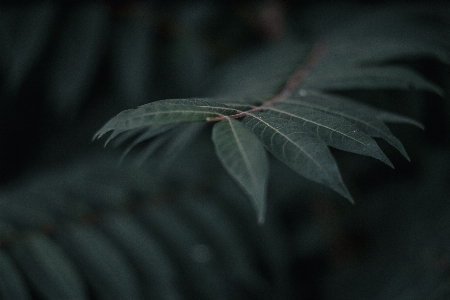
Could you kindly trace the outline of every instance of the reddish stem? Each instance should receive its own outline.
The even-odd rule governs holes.
[[[286,99],[292,95],[297,87],[301,81],[306,75],[310,70],[313,65],[324,55],[325,51],[325,44],[321,43],[317,43],[310,52],[304,63],[301,65],[289,79],[286,84],[280,92],[269,100],[263,102],[262,105],[243,112],[228,116],[223,115],[218,117],[208,118],[207,117],[207,121],[211,122],[216,121],[220,121],[225,119],[232,118],[232,119],[245,117],[247,114],[262,111]]]

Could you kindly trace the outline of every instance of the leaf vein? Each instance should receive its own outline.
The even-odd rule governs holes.
[[[307,152],[297,143],[286,135],[279,131],[279,130],[260,118],[259,118],[254,115],[250,113],[247,115],[250,116],[254,118],[265,125],[266,125],[266,128],[270,128],[280,135],[286,139],[285,143],[283,145],[283,153],[285,153],[285,145],[289,142],[295,146],[302,152],[316,165],[330,178],[332,178],[327,171],[325,171],[317,160],[316,160]],[[275,133],[271,136],[274,137]]]
[[[289,116],[292,118],[300,119],[306,122],[309,122],[317,126],[316,129],[317,135],[319,135],[319,127],[322,127],[327,129],[333,132],[341,135],[347,137],[352,140],[367,147],[369,147],[369,145],[364,143],[353,137],[341,131],[336,130],[331,127],[321,124],[309,119],[278,109],[274,108],[275,107],[270,107],[269,110],[275,111]]]

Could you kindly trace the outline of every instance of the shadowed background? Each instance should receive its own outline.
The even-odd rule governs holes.
[[[11,299],[115,299],[383,299],[446,299],[450,296],[449,153],[449,68],[431,59],[421,59],[414,67],[448,93],[444,98],[430,93],[383,91],[353,91],[345,93],[374,106],[412,117],[425,125],[425,131],[402,125],[389,126],[403,143],[411,158],[411,163],[380,140],[379,144],[396,166],[395,171],[372,159],[333,150],[345,181],[357,202],[355,206],[317,185],[303,179],[275,161],[271,162],[267,223],[258,227],[254,212],[248,200],[220,167],[206,133],[193,140],[180,140],[138,168],[139,151],[135,151],[119,165],[123,148],[103,148],[102,141],[91,142],[92,135],[110,118],[122,110],[160,99],[208,96],[221,86],[233,86],[233,72],[248,74],[253,70],[251,61],[263,49],[282,42],[290,34],[309,43],[314,36],[324,36],[335,27],[352,28],[354,18],[379,9],[394,14],[406,7],[418,7],[427,17],[416,21],[429,30],[450,30],[449,5],[397,4],[368,1],[342,3],[338,5],[309,1],[252,1],[120,2],[99,3],[49,2],[22,5],[3,3],[0,10],[0,298]]]

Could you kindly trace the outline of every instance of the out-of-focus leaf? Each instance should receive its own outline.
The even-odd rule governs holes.
[[[31,234],[31,235],[12,245],[12,252],[23,273],[27,276],[34,288],[44,299],[88,299],[86,287],[74,264],[62,250],[62,249],[46,236],[41,234]]]
[[[11,223],[23,228],[31,228],[45,225],[46,224],[52,224],[55,220],[53,216],[44,209],[43,209],[34,203],[26,203],[26,201],[16,201],[17,199],[15,197],[7,195],[7,196],[4,195],[0,202],[0,219]]]
[[[346,37],[333,36],[327,37],[329,54],[320,64],[324,67],[327,65],[335,66],[340,65],[344,67],[364,66],[381,64],[385,64],[391,62],[403,62],[415,60],[422,58],[432,58],[447,64],[450,62],[450,56],[442,43],[428,39],[433,36],[437,39],[440,39],[439,35],[430,35],[430,31],[426,33],[420,28],[410,23],[408,23],[409,29],[413,36],[408,36],[404,27],[403,37],[395,37],[395,34],[385,33],[378,36],[374,32],[368,33],[361,32],[353,38],[348,31]],[[417,43],[417,40],[422,40],[422,43]],[[346,43],[341,42],[343,37]],[[370,32],[370,29],[365,30]],[[404,24],[398,25],[405,26]]]
[[[256,266],[255,257],[249,255],[251,250],[248,241],[239,232],[239,227],[230,220],[216,205],[208,200],[198,199],[190,199],[180,203],[179,209],[183,212],[183,216],[187,215],[194,227],[211,242],[211,246],[217,254],[218,258],[223,266],[233,277],[237,277],[244,287],[253,294],[258,295],[258,299],[270,298],[270,288],[266,279],[261,276],[256,270]]]
[[[79,225],[75,225],[57,235],[57,241],[77,265],[88,281],[90,285],[99,299],[141,299],[141,292],[138,279],[135,271],[131,266],[129,262],[111,241],[97,229]]]
[[[163,206],[152,209],[143,210],[139,215],[144,223],[161,236],[163,241],[167,245],[167,249],[183,267],[181,271],[184,277],[190,279],[191,289],[196,294],[191,297],[203,299],[226,299],[226,288],[224,278],[222,273],[217,271],[214,255],[207,244],[199,238],[196,232],[169,208]]]
[[[22,274],[15,264],[10,256],[4,251],[0,249],[0,298],[7,300],[21,300],[32,299]]]
[[[165,141],[163,145],[161,145],[160,149],[154,149],[159,151],[159,157],[158,170],[162,171],[168,169],[175,159],[178,154],[179,154],[187,148],[189,144],[193,142],[197,136],[202,130],[204,128],[204,124],[200,123],[192,124],[186,128],[181,125],[179,125],[175,128],[171,130],[174,131],[172,138]],[[149,152],[147,151],[151,148],[151,144],[148,149],[144,150],[137,160],[138,165],[142,165],[155,151]],[[158,137],[159,139],[163,137]]]
[[[271,97],[281,89],[285,83],[287,78],[295,72],[296,68],[300,65],[310,49],[309,43],[302,42],[292,37],[288,37],[279,42],[263,46],[255,52],[253,52],[235,61],[231,62],[223,68],[219,74],[214,76],[218,78],[213,84],[210,92],[214,95],[224,96],[229,98],[231,102],[237,102],[246,105],[258,103]]]
[[[142,15],[151,13],[144,3],[136,4],[136,14],[117,20],[113,25],[113,37],[111,46],[112,58],[112,69],[115,93],[120,100],[130,106],[135,106],[140,105],[148,101],[151,90],[150,80],[152,76],[153,66],[152,59],[155,47],[153,37],[153,29],[150,21]]]
[[[144,291],[148,291],[146,297],[151,297],[159,299],[182,299],[177,283],[180,279],[177,274],[177,270],[170,258],[155,237],[147,231],[131,216],[119,215],[115,214],[101,222],[101,226],[111,238],[125,250],[135,268],[142,276],[145,280],[144,284]]]
[[[0,65],[4,66],[6,73],[6,89],[10,90],[14,90],[18,88],[23,80],[45,49],[51,30],[50,28],[55,18],[57,8],[53,3],[46,2],[42,3],[17,7],[3,8],[0,14]]]
[[[345,66],[345,62],[342,64],[331,64],[318,71],[317,73],[313,71],[310,76],[306,77],[298,87],[307,89],[330,90],[344,90],[367,89],[393,89],[430,91],[440,95],[444,94],[442,89],[424,78],[416,72],[402,67],[393,67],[389,66],[379,67],[361,67],[357,68],[351,67],[349,68]]]
[[[62,116],[74,116],[79,108],[84,97],[86,96],[106,45],[108,34],[109,20],[107,7],[101,3],[85,3],[69,11],[59,39],[51,65],[49,68],[46,80],[49,99],[52,103],[56,112]]]
[[[154,126],[155,128],[151,127],[145,130],[141,133],[128,145],[123,154],[121,160],[122,161],[127,154],[136,146],[140,143],[150,139],[163,133],[173,128],[175,126],[171,124],[167,125],[168,124],[164,125],[158,125]],[[125,141],[123,140],[129,138],[129,133],[135,135],[137,134],[132,132],[134,131],[131,131],[123,133],[124,137],[116,138],[114,141],[116,146]],[[109,140],[112,138],[114,138],[112,133],[111,136],[107,139]],[[150,152],[150,154],[154,152]]]

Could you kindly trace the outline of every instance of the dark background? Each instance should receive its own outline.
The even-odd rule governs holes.
[[[292,35],[309,42],[315,36],[341,25],[361,12],[404,5],[433,10],[434,3],[375,1],[357,1],[335,4],[313,1],[182,1],[77,3],[45,2],[34,4],[2,3],[0,11],[0,225],[10,229],[0,231],[0,247],[17,267],[29,294],[36,298],[46,299],[45,285],[28,272],[35,264],[46,270],[42,257],[28,263],[21,243],[30,236],[41,233],[67,252],[86,285],[87,295],[100,298],[104,296],[89,272],[89,250],[85,256],[74,254],[77,243],[70,231],[72,226],[107,232],[104,220],[116,214],[140,220],[158,243],[162,244],[179,275],[174,288],[183,295],[208,296],[200,287],[205,274],[200,267],[198,280],[189,276],[192,267],[177,250],[187,243],[182,237],[191,234],[216,243],[217,260],[226,265],[223,252],[240,253],[226,226],[208,230],[198,224],[201,208],[211,202],[218,213],[210,222],[226,224],[240,233],[247,255],[245,264],[255,278],[246,273],[222,272],[220,264],[210,266],[225,287],[213,291],[227,291],[222,297],[232,299],[447,299],[450,295],[450,205],[449,107],[450,75],[448,67],[432,59],[421,59],[414,67],[448,93],[443,97],[429,93],[388,91],[377,92],[349,91],[345,93],[369,104],[415,118],[426,126],[424,131],[405,125],[389,126],[403,143],[411,158],[410,163],[381,141],[380,145],[397,168],[393,170],[372,159],[333,150],[345,181],[357,203],[354,207],[319,186],[306,181],[275,162],[271,166],[268,220],[264,226],[258,226],[250,204],[218,165],[207,132],[181,153],[167,152],[166,169],[151,160],[141,168],[134,168],[132,159],[118,166],[123,148],[102,147],[103,141],[91,141],[92,136],[107,120],[122,110],[160,99],[205,97],[226,65]],[[77,209],[67,215],[51,208],[49,193],[66,201],[65,208],[72,209],[73,200]],[[150,221],[139,215],[142,207],[153,206],[154,202],[163,207],[156,217],[148,207]],[[193,261],[207,259],[213,250],[200,247]],[[426,25],[438,31],[441,25],[431,14]],[[136,287],[146,286],[139,272]],[[129,249],[121,245],[122,255],[128,259]],[[55,219],[48,223],[44,217],[47,212]],[[193,228],[190,234],[182,232],[185,225]],[[144,290],[148,298],[158,292]],[[0,282],[0,293],[9,284]],[[115,187],[126,194],[122,200]],[[449,6],[441,5],[449,17]],[[104,244],[98,249],[109,249]]]

